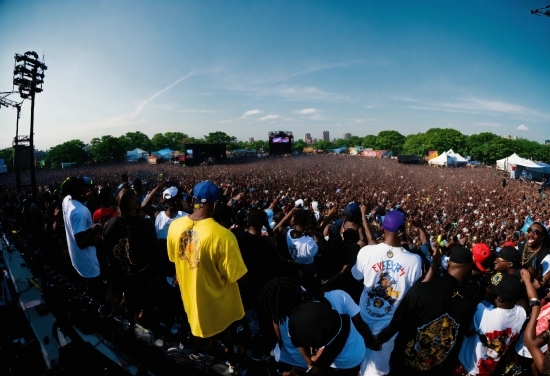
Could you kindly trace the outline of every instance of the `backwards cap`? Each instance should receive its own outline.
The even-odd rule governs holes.
[[[386,231],[391,232],[398,232],[404,228],[406,221],[405,215],[401,211],[393,210],[386,214],[383,220],[382,226]]]
[[[208,180],[199,183],[195,185],[193,192],[193,196],[201,203],[213,203],[217,201],[220,197],[220,193],[218,188],[215,184]]]

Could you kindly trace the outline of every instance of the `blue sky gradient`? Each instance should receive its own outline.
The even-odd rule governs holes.
[[[305,132],[320,138],[323,130],[329,130],[332,138],[340,138],[346,132],[360,136],[394,129],[405,135],[422,132],[434,127],[455,128],[468,135],[487,131],[502,135],[512,135],[540,142],[550,138],[550,18],[530,15],[530,9],[550,5],[550,0],[540,1],[225,1],[28,1],[0,0],[0,92],[12,90],[14,54],[32,50],[45,55],[47,69],[43,93],[37,96],[35,112],[35,146],[43,150],[75,138],[87,143],[94,137],[140,131],[151,137],[156,133],[180,131],[196,137],[220,130],[241,139],[266,139],[269,130],[290,130],[300,139]],[[16,110],[0,108],[0,148],[9,147],[15,134]],[[30,103],[26,101],[20,123],[20,135],[29,133]],[[19,101],[18,94],[7,98]]]

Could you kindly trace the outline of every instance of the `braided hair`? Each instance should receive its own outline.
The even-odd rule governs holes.
[[[263,288],[259,296],[258,301],[263,310],[271,314],[273,321],[282,324],[285,320],[293,311],[297,307],[302,303],[304,297],[304,293],[299,283],[293,279],[286,277],[276,277],[267,283]]]
[[[293,215],[293,217],[294,225],[299,226],[304,230],[313,229],[315,228],[315,222],[313,213],[308,210],[297,210]]]
[[[249,226],[257,228],[263,226],[266,221],[267,217],[267,215],[263,210],[259,209],[250,209],[248,212],[247,217],[247,221]]]

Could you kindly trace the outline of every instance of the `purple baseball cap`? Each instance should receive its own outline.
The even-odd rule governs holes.
[[[397,210],[393,210],[386,214],[383,220],[382,226],[386,231],[391,232],[398,232],[399,230],[403,230],[406,222],[406,217],[401,211]]]

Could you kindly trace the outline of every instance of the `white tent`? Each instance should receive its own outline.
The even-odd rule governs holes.
[[[458,163],[467,163],[467,160],[459,154],[454,152],[451,148],[450,150],[446,152],[449,156],[450,156]]]
[[[145,155],[148,154],[146,151],[138,148],[135,149],[130,151],[127,151],[127,160],[130,161],[135,161],[141,158],[144,158]]]
[[[538,164],[530,160],[519,157],[516,153],[515,153],[510,156],[496,161],[497,169],[504,170],[508,170],[512,166],[518,165],[523,166],[528,168],[539,169],[543,168]]]
[[[446,153],[448,152],[443,152],[443,153],[438,156],[438,157],[431,159],[428,161],[429,165],[434,165],[445,166],[452,165],[454,160],[451,156]]]

